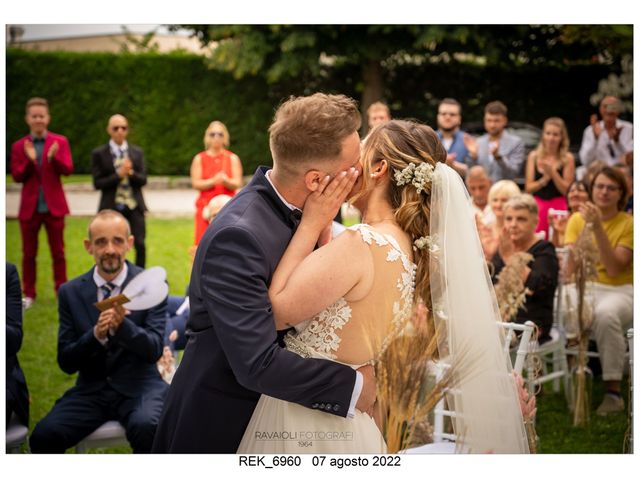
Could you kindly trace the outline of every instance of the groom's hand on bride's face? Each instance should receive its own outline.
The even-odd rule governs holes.
[[[363,386],[360,395],[356,404],[356,408],[361,411],[371,414],[373,413],[373,408],[376,398],[376,391],[377,387],[376,383],[374,366],[366,365],[357,370],[363,375]]]

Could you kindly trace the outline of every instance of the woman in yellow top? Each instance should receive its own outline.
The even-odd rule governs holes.
[[[591,184],[591,201],[579,206],[579,212],[573,214],[568,222],[565,239],[567,245],[572,246],[576,241],[586,223],[591,223],[600,256],[597,266],[598,278],[594,285],[594,316],[593,331],[599,352],[606,392],[604,400],[595,412],[600,415],[624,411],[624,402],[620,395],[621,384],[626,346],[624,334],[631,325],[633,316],[633,218],[623,211],[629,192],[624,176],[614,168],[604,167],[593,178]]]

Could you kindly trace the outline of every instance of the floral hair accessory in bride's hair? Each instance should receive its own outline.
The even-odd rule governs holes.
[[[436,239],[431,236],[422,236],[414,241],[414,250],[422,250],[426,248],[433,253],[437,252],[439,248],[436,242]]]
[[[396,181],[396,185],[401,186],[407,184],[412,184],[416,189],[418,193],[420,193],[425,190],[426,184],[432,181],[434,170],[433,165],[423,162],[418,165],[411,163],[401,171],[395,171],[394,176]]]

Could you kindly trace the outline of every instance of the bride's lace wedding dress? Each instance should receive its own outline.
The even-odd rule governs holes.
[[[311,319],[296,326],[296,331],[287,335],[284,340],[288,349],[304,357],[323,358],[351,366],[355,369],[372,362],[392,337],[405,323],[411,314],[414,288],[415,266],[391,235],[381,233],[369,226],[363,224],[352,227],[345,234],[357,234],[370,249],[374,272],[371,291],[363,298],[352,303],[341,298]],[[386,444],[373,419],[367,414],[356,410],[353,419],[325,413],[336,406],[329,404],[318,404],[316,409],[311,409],[262,394],[238,449],[238,453],[386,453]]]

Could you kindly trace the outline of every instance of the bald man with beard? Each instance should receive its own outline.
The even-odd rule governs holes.
[[[97,190],[101,190],[101,196],[98,211],[105,209],[112,209],[121,213],[129,222],[134,239],[134,245],[136,252],[136,265],[144,268],[146,259],[145,240],[146,233],[145,218],[146,207],[141,189],[147,182],[147,178],[143,152],[140,147],[128,143],[127,138],[129,131],[128,121],[123,115],[115,114],[109,118],[107,129],[110,139],[108,143],[97,148],[92,153],[92,173],[94,186]]]

